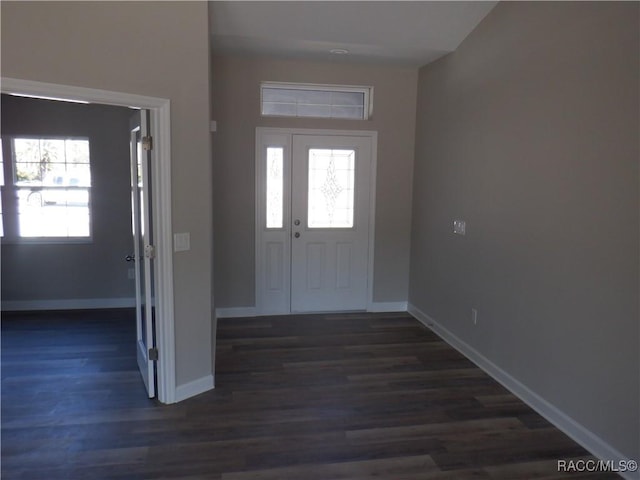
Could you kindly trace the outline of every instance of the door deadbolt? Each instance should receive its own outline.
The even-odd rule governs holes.
[[[301,220],[297,219],[294,221],[294,225],[298,226],[299,224],[300,226],[300,221]]]

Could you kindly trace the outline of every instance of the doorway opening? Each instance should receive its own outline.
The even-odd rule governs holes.
[[[157,370],[157,399],[163,403],[174,403],[176,399],[175,376],[175,340],[173,309],[173,284],[171,210],[171,168],[170,145],[170,101],[166,99],[136,95],[125,93],[22,80],[2,77],[0,87],[1,93],[16,94],[37,98],[76,101],[126,107],[142,110],[148,110],[152,136],[154,140],[152,154],[155,170],[149,202],[153,205],[152,222],[155,241],[153,279],[155,290],[155,332],[158,351],[162,352],[154,362]]]

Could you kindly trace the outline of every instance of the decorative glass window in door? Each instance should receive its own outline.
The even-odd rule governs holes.
[[[355,149],[318,149],[310,148],[308,157],[308,228],[352,228],[354,221],[354,187],[355,165]]]
[[[281,147],[268,147],[266,158],[266,227],[269,229],[279,229],[283,228],[283,209],[284,205],[283,188],[284,184],[283,169],[283,159],[284,149]]]

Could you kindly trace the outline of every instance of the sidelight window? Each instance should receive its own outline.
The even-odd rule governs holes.
[[[284,157],[284,147],[267,147],[266,163],[266,227],[270,229],[279,229],[283,228],[284,190]]]

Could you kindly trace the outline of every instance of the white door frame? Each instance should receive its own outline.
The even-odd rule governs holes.
[[[5,77],[0,77],[0,92],[73,100],[77,100],[109,105],[146,109],[150,111],[152,129],[151,133],[154,138],[153,154],[157,174],[153,183],[153,217],[156,245],[155,279],[156,283],[156,336],[158,349],[160,353],[157,363],[158,391],[158,400],[163,403],[176,403],[175,364],[175,344],[172,233],[171,212],[171,185],[170,100],[166,99],[111,91],[48,83]]]
[[[363,130],[306,129],[294,128],[257,127],[255,145],[255,228],[255,306],[255,315],[276,314],[289,314],[291,310],[279,312],[265,311],[262,300],[263,296],[261,279],[263,275],[262,268],[262,250],[263,236],[261,208],[262,208],[261,195],[264,190],[259,173],[260,169],[261,149],[264,145],[263,138],[268,135],[299,135],[354,136],[367,137],[371,139],[371,168],[369,192],[369,224],[368,257],[367,300],[367,311],[373,311],[374,260],[376,188],[377,168],[377,131]],[[288,214],[289,208],[285,206],[284,215]],[[285,187],[285,192],[289,191]]]

